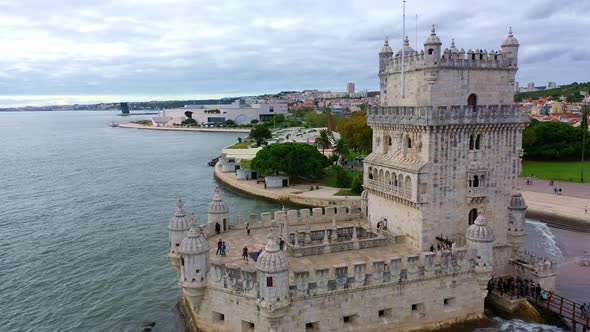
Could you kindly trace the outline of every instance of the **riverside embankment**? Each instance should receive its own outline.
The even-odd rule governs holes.
[[[570,192],[581,197],[550,194],[541,191],[549,191],[548,187],[526,186],[526,190],[521,191],[528,205],[527,217],[540,220],[557,228],[565,229],[582,232],[590,232],[590,199],[583,197],[590,197],[590,186],[581,185],[574,190],[572,184],[562,183],[554,184],[561,187],[564,192]],[[232,189],[246,194],[287,204],[293,204],[318,207],[329,206],[341,206],[360,207],[360,196],[334,196],[340,189],[320,186],[320,188],[311,190],[312,184],[300,184],[284,188],[272,189],[265,189],[263,183],[259,183],[255,180],[237,180],[235,173],[223,173],[219,165],[215,165],[214,176],[222,183]]]
[[[249,133],[251,129],[245,128],[220,128],[198,127],[164,127],[148,126],[134,123],[126,122],[114,122],[113,125],[115,127],[126,128],[143,129],[150,130],[173,131],[181,131],[204,132],[219,132],[242,133]]]

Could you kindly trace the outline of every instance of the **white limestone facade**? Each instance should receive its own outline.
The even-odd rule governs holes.
[[[371,223],[386,222],[391,232],[407,234],[409,243],[421,250],[442,244],[441,238],[464,246],[466,231],[479,214],[483,214],[494,234],[494,272],[509,272],[509,262],[514,252],[512,248],[518,241],[509,239],[509,222],[517,211],[509,208],[512,195],[518,195],[517,178],[520,171],[522,148],[521,144],[522,132],[528,123],[528,116],[513,104],[514,79],[518,66],[518,43],[511,31],[497,51],[456,49],[454,40],[449,48],[442,50],[442,44],[433,27],[422,51],[418,53],[405,42],[403,68],[401,50],[394,54],[387,42],[380,53],[381,107],[369,111],[368,122],[373,129],[373,152],[365,159],[365,183],[368,194],[368,212]]]
[[[521,137],[529,118],[512,104],[514,75],[517,69],[518,43],[510,31],[499,52],[457,50],[453,43],[450,50],[441,50],[441,42],[433,29],[425,44],[425,51],[416,54],[407,41],[403,52],[394,53],[387,40],[379,55],[382,106],[368,112],[368,123],[373,129],[373,152],[365,159],[364,186],[361,208],[333,207],[279,211],[235,216],[230,224],[230,213],[217,188],[210,206],[207,224],[189,231],[180,246],[179,284],[182,290],[181,306],[190,326],[201,331],[402,331],[435,328],[482,317],[490,276],[515,275],[532,279],[550,289],[554,279],[553,264],[545,259],[522,254],[519,249],[525,238],[525,203],[517,189],[517,177],[520,171]],[[226,256],[218,255],[217,244],[221,241],[226,243]],[[176,227],[169,227],[170,239],[176,239]],[[241,255],[245,248],[250,253],[245,260]],[[405,56],[402,80],[401,54]],[[215,230],[216,223],[222,226],[219,235]]]

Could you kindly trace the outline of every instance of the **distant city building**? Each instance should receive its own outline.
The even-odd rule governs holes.
[[[198,105],[187,105],[183,108],[164,110],[152,119],[154,123],[160,126],[172,126],[175,124],[181,124],[185,119],[192,118],[200,124],[223,124],[230,119],[237,124],[248,124],[255,120],[262,122],[272,119],[275,114],[287,114],[288,106],[286,103],[276,104],[246,104],[237,99],[234,103],[230,104]]]
[[[515,93],[519,92],[520,87],[519,86],[519,82],[515,81],[514,86],[514,91]]]
[[[353,83],[347,83],[347,88],[346,92],[350,95],[355,93],[355,84]]]
[[[535,83],[533,82],[531,82],[527,84],[527,89],[532,90],[536,89],[535,88]]]
[[[128,115],[130,114],[129,107],[128,103],[126,102],[122,102],[120,103],[122,114],[124,115]]]
[[[548,82],[547,87],[547,89],[552,89],[557,88],[557,86],[556,82]]]

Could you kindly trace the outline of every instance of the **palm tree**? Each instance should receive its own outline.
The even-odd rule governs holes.
[[[331,147],[332,143],[328,131],[329,130],[323,129],[319,131],[320,136],[316,138],[315,143],[315,145],[322,149],[322,154],[324,154],[325,149]]]
[[[334,150],[333,148],[334,153],[338,156],[338,163],[341,163],[342,159],[344,159],[349,153],[349,148],[347,142],[342,138],[338,138],[334,143]]]

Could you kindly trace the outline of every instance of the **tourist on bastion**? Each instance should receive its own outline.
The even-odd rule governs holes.
[[[222,253],[222,243],[223,245],[222,239],[219,239],[218,243],[217,244],[217,250],[216,255],[221,255]]]
[[[248,261],[248,249],[246,246],[243,248],[242,255],[243,260]]]

